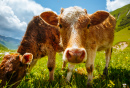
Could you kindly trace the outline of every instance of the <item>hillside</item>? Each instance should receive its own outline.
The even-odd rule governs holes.
[[[8,50],[8,48],[1,44],[0,45],[0,50]]]
[[[20,40],[9,37],[1,36],[0,34],[0,44],[4,45],[5,46],[10,49],[17,49],[19,44],[20,44]]]
[[[114,41],[113,45],[114,45],[119,42],[124,41],[129,42],[130,44],[130,26],[128,27],[127,27],[123,29],[118,32],[115,33]]]
[[[114,30],[119,31],[126,27],[130,26],[130,4],[127,5],[118,9],[114,11],[110,12],[116,19],[117,21],[116,25],[116,29]]]

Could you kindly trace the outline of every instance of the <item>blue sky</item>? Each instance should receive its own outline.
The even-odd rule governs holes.
[[[93,13],[98,10],[106,10],[107,12],[106,5],[106,0],[36,0],[34,1],[40,4],[44,7],[50,8],[54,11],[55,11],[59,14],[60,13],[60,9],[62,8],[66,8],[72,6],[79,6],[83,8],[87,9],[88,13],[92,14]]]
[[[6,36],[8,37],[12,37],[18,39],[22,39],[22,35],[23,37],[26,30],[27,26],[29,22],[33,17],[33,16],[40,15],[40,13],[44,12],[45,11],[53,11],[57,13],[58,14],[60,14],[60,9],[63,8],[67,8],[71,6],[79,6],[86,9],[89,14],[91,14],[97,11],[98,10],[104,10],[109,12],[121,7],[127,4],[130,4],[130,0],[0,0],[0,35]]]

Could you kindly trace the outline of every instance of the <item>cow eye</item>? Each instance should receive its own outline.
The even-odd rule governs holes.
[[[91,24],[88,24],[87,29],[89,29],[90,25]]]
[[[63,25],[59,24],[59,27],[62,28],[62,26]]]

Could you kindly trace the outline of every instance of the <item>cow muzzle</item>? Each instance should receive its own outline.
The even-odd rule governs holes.
[[[76,48],[72,49],[74,48],[70,49],[72,48],[68,49],[65,50],[65,55],[68,62],[75,63],[79,63],[83,62],[86,56],[86,50],[82,48],[80,49],[81,48],[74,49]]]

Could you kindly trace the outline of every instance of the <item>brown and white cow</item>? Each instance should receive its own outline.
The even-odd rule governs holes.
[[[114,17],[107,12],[105,11],[96,11],[95,13],[91,14],[87,14],[87,10],[76,6],[75,7],[71,7],[64,9],[62,7],[61,12],[61,14],[60,15],[56,15],[54,12],[50,11],[44,12],[40,15],[43,20],[47,23],[54,26],[59,26],[59,29],[61,38],[61,42],[63,45],[64,51],[65,49],[63,56],[64,64],[65,66],[66,62],[70,62],[68,66],[69,71],[68,69],[66,80],[67,79],[69,82],[71,77],[73,68],[76,63],[80,63],[86,61],[86,69],[88,73],[88,80],[87,84],[88,86],[91,85],[91,81],[93,78],[94,62],[96,54],[96,52],[101,50],[105,50],[106,60],[106,65],[104,70],[104,74],[107,74],[108,70],[108,66],[111,56],[111,50],[114,37],[114,31],[116,23],[116,21]]]
[[[55,61],[55,56],[56,52],[61,51],[62,51],[63,48],[59,46],[60,39],[60,35],[59,30],[55,27],[53,27],[45,23],[39,16],[35,16],[29,23],[27,27],[27,29],[25,34],[23,38],[19,47],[18,48],[17,52],[21,54],[22,55],[27,52],[28,53],[32,53],[33,55],[33,60],[31,64],[30,65],[30,71],[32,68],[36,63],[38,59],[47,55],[48,57],[48,61],[47,66],[49,70],[49,76],[50,76],[49,80],[53,80],[54,79],[54,75]]]
[[[31,53],[25,53],[23,56],[17,53],[13,54],[9,54],[5,55],[0,65],[0,88],[5,86],[7,87],[11,87],[16,88],[21,81],[22,79],[26,74],[27,69],[31,62],[32,62],[33,56]]]

